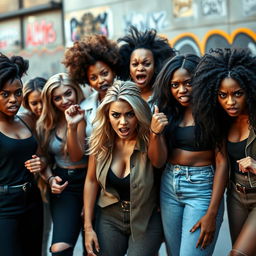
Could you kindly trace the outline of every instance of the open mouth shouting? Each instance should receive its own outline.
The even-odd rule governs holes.
[[[19,106],[17,105],[12,105],[8,107],[8,112],[16,113],[19,109]]]
[[[128,136],[129,134],[130,129],[127,127],[123,127],[125,128],[119,128],[119,131],[122,136]]]

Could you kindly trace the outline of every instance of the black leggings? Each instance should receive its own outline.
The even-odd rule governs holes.
[[[68,248],[68,254],[62,254],[58,253],[58,255],[73,255],[73,249],[75,245],[82,227],[82,220],[81,216],[83,204],[83,188],[85,176],[85,169],[77,169],[73,171],[65,169],[59,168],[54,170],[54,174],[62,178],[63,182],[68,181],[69,183],[65,190],[60,194],[50,194],[50,206],[53,223],[53,231],[52,244],[63,242],[69,244],[71,248]],[[52,255],[56,255],[53,252]]]
[[[13,193],[5,193],[7,194],[0,193],[0,255],[11,256],[40,256],[41,254],[42,239],[43,221],[43,211],[41,199],[40,194],[36,187],[26,192],[22,191]]]

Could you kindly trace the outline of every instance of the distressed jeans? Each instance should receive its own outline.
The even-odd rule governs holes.
[[[200,235],[200,228],[191,234],[190,230],[206,213],[210,203],[211,198],[214,173],[214,168],[210,166],[194,167],[188,166],[172,165],[168,163],[163,173],[161,181],[160,198],[161,212],[166,244],[167,245],[168,255],[177,256],[207,256],[212,255],[223,218],[224,208],[224,204],[223,199],[219,208],[216,220],[216,229],[214,239],[205,249],[195,248]]]

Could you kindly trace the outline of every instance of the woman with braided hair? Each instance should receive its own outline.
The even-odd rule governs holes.
[[[168,60],[157,77],[154,86],[154,95],[153,102],[157,105],[152,118],[149,148],[149,156],[154,166],[160,168],[165,165],[165,169],[162,175],[160,193],[160,204],[166,244],[168,251],[168,255],[192,256],[207,256],[212,255],[222,221],[224,208],[222,199],[225,186],[223,182],[225,179],[226,161],[224,153],[205,141],[197,144],[196,135],[197,127],[194,122],[194,116],[192,113],[192,106],[193,76],[200,59],[198,56],[191,54],[180,55]]]
[[[249,50],[241,49],[215,49],[203,57],[199,65],[193,82],[194,86],[193,90],[195,121],[201,132],[201,136],[197,138],[201,141],[207,140],[219,147],[223,146],[223,141],[225,141],[230,165],[229,168],[229,184],[227,192],[227,203],[229,224],[232,242],[233,247],[229,255],[236,256],[252,256],[256,255],[256,244],[254,241],[256,234],[256,129],[256,57],[251,54]]]
[[[14,56],[10,58],[0,53],[0,249],[1,255],[12,256],[41,256],[41,251],[43,220],[43,212],[41,196],[33,174],[41,171],[41,164],[40,160],[36,155],[38,145],[33,133],[33,126],[34,122],[29,115],[22,116],[17,114],[22,102],[23,97],[22,88],[23,86],[21,78],[28,68],[28,61],[19,56]]]

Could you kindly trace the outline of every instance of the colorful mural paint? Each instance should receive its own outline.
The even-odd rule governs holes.
[[[256,34],[253,30],[246,28],[240,28],[235,30],[230,34],[222,30],[211,30],[207,32],[201,41],[195,34],[191,33],[183,33],[176,37],[170,40],[170,44],[181,53],[189,53],[187,52],[198,54],[196,55],[201,55],[207,52],[212,48],[225,48],[230,47],[249,48],[256,56]]]

